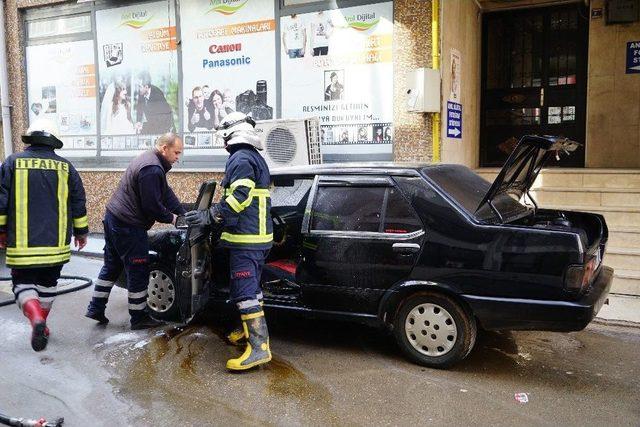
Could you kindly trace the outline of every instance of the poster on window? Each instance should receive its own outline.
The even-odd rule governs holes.
[[[393,120],[393,66],[392,62],[393,16],[392,2],[285,16],[281,20],[282,118],[320,117],[321,124],[322,153],[324,161],[392,160]]]
[[[174,2],[164,1],[97,11],[96,16],[98,60],[100,81],[99,86],[101,140],[100,147],[102,156],[131,156],[143,150],[150,148],[158,136],[169,131],[175,131],[178,111],[178,90],[177,49]]]
[[[213,132],[223,118],[232,111],[240,111],[258,120],[273,119],[276,102],[275,12],[273,2],[258,0],[184,0],[180,2],[184,109],[185,155],[193,154],[198,155],[224,153],[222,143],[214,137]]]
[[[96,146],[97,129],[96,116],[95,69],[92,40],[71,42],[31,46],[27,46],[26,51],[28,83],[28,110],[30,123],[39,118],[48,118],[57,123],[64,146],[62,150],[67,157],[96,157]]]

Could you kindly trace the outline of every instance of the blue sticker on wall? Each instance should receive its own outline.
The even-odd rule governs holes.
[[[462,105],[454,102],[448,101],[447,104],[447,137],[461,139],[462,137]]]

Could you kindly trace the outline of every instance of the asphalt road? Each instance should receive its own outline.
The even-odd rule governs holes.
[[[82,317],[91,293],[88,289],[57,298],[49,323],[53,333],[46,351],[36,354],[29,346],[27,321],[14,305],[0,308],[0,412],[23,417],[66,417],[65,426],[119,425],[329,425],[640,425],[640,329],[593,324],[578,333],[521,332],[507,333],[482,332],[475,349],[466,361],[447,371],[427,369],[403,360],[391,337],[379,331],[351,324],[301,320],[295,317],[268,317],[274,360],[265,368],[240,374],[229,374],[224,367],[225,359],[236,356],[239,350],[222,342],[217,322],[207,318],[182,330],[169,326],[150,331],[129,331],[125,290],[115,289],[107,313],[112,322],[104,328]],[[75,257],[62,273],[96,276],[100,261]],[[526,393],[527,403],[516,401],[516,393]]]

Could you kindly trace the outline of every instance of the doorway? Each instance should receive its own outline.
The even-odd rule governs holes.
[[[480,149],[480,166],[485,167],[501,166],[522,136],[529,134],[564,136],[582,144],[571,156],[561,155],[546,166],[569,167],[584,167],[585,146],[588,28],[588,13],[582,2],[566,6],[488,13],[483,16],[482,81]]]

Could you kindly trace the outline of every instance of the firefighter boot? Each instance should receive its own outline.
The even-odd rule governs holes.
[[[246,336],[241,322],[234,322],[235,324],[232,330],[228,333],[226,337],[229,343],[236,346],[243,346],[246,342]]]
[[[236,319],[231,330],[226,336],[227,341],[231,344],[237,346],[241,346],[246,344],[247,337],[245,334],[242,322]],[[263,299],[263,295],[261,291],[257,296],[259,303],[260,307],[264,306]]]
[[[28,318],[31,324],[32,328],[31,345],[34,351],[41,351],[45,349],[47,344],[49,335],[43,310],[38,299],[30,299],[24,303],[22,307],[24,315]]]
[[[269,346],[269,338],[267,326],[263,310],[258,312],[249,314],[242,314],[241,318],[245,335],[247,338],[247,342],[245,352],[238,358],[228,360],[226,365],[227,369],[236,371],[249,369],[256,366],[269,362],[272,358]]]

